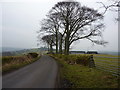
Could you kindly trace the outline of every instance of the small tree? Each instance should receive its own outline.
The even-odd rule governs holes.
[[[54,34],[55,37],[54,37],[56,41],[55,43],[56,47],[56,53],[58,53],[58,40],[59,26],[59,21],[56,16],[55,14],[49,15],[51,14],[47,15],[47,17],[45,20],[44,18],[41,25],[41,29],[40,32],[46,32],[44,33]]]
[[[55,45],[55,41],[54,37],[56,36],[53,35],[47,35],[42,37],[43,42],[47,43],[49,51],[47,52],[53,53],[53,46]]]

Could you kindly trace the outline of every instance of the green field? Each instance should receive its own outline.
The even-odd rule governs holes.
[[[119,69],[120,71],[120,65],[119,67],[120,62],[120,58],[119,60],[120,56],[115,55],[101,54],[79,54],[82,55],[93,55],[94,56],[95,66],[96,64],[96,69],[98,69],[103,70],[112,74],[117,75],[119,71],[119,76],[120,74]]]
[[[119,62],[120,64],[120,59],[116,58],[108,58],[107,59],[108,55],[100,55],[101,56],[105,56],[103,57],[95,57],[97,56],[99,56],[97,55],[95,56],[94,55],[94,59],[95,63],[97,69],[98,68],[111,73],[112,74],[118,74],[118,69],[120,69]],[[109,57],[111,57],[110,55]],[[114,57],[116,57],[115,55]],[[113,56],[112,55],[112,57],[113,57]]]
[[[112,55],[106,54],[93,54],[94,56],[98,56],[109,57],[120,57],[120,56],[116,55]]]

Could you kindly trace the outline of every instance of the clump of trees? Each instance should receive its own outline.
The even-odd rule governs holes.
[[[81,39],[85,39],[89,40],[93,43],[100,45],[104,45],[108,42],[106,42],[101,38],[102,36],[102,32],[104,28],[103,19],[103,15],[98,12],[98,11],[93,9],[86,6],[82,6],[79,2],[71,1],[73,2],[67,2],[61,1],[63,2],[59,2],[53,7],[52,8],[46,16],[46,18],[42,20],[41,27],[40,32],[39,30],[39,35],[44,42],[46,42],[51,53],[52,51],[53,53],[53,46],[55,46],[56,50],[56,54],[60,53],[61,54],[63,53],[67,55],[69,54],[69,51],[70,47],[72,44],[74,42]],[[42,32],[42,36],[41,34]],[[40,37],[39,38],[40,40]]]
[[[52,35],[46,35],[42,37],[43,42],[45,42],[47,44],[48,50],[51,54],[53,51],[53,47],[55,44],[55,38],[54,34]]]

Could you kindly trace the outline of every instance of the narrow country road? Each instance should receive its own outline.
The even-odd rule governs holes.
[[[39,60],[31,64],[16,71],[8,74],[2,77],[2,88],[55,88],[57,74],[58,68],[57,64],[54,59],[46,55],[43,55]]]

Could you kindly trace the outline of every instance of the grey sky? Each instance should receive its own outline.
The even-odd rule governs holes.
[[[2,16],[0,11],[0,19],[2,18],[2,22],[0,21],[0,27],[0,29],[2,25],[2,43],[3,47],[28,48],[38,47],[37,46],[37,35],[36,30],[37,32],[40,28],[40,26],[39,24],[42,19],[46,17],[45,16],[50,9],[59,1],[62,1],[60,0],[9,0],[9,3],[8,0],[4,0],[0,5],[0,10],[1,11],[2,8]],[[109,43],[106,47],[100,46],[99,45],[93,46],[92,45],[89,41],[85,40],[81,40],[76,42],[72,45],[72,50],[94,50],[103,51],[101,50],[108,51],[117,51],[118,49],[118,25],[116,21],[113,19],[117,17],[117,13],[109,12],[108,11],[105,15],[105,19],[104,20],[106,27],[104,33],[103,31],[104,40],[108,41]],[[89,0],[89,3],[88,0],[75,0],[82,3],[82,5],[86,5],[96,9],[101,6],[95,2],[99,1],[104,1],[104,3],[108,4],[108,0]],[[1,39],[0,42],[1,44]],[[1,30],[0,32],[1,34]]]

